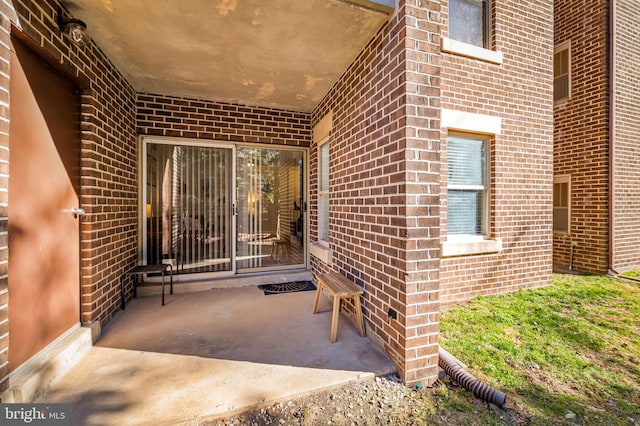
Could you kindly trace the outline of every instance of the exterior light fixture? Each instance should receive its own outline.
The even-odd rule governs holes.
[[[76,45],[80,47],[88,46],[90,39],[86,32],[87,28],[86,24],[82,21],[78,19],[64,17],[61,11],[58,14],[58,25],[62,34],[67,37]]]

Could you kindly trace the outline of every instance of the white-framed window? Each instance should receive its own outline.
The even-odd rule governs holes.
[[[490,48],[491,21],[490,16],[490,0],[449,0],[448,13],[448,37],[454,40],[487,49]]]
[[[447,240],[452,241],[462,239],[469,241],[474,239],[481,240],[488,236],[489,210],[489,180],[488,175],[490,138],[486,136],[467,134],[449,134],[447,142],[447,165],[448,169],[447,190]]]
[[[570,99],[571,95],[571,45],[570,40],[556,46],[554,53],[554,102],[562,101]]]
[[[329,216],[330,196],[329,183],[330,161],[330,144],[329,137],[327,137],[318,143],[318,149],[318,234],[318,242],[327,246],[329,245]]]
[[[571,175],[560,175],[558,176],[554,176],[553,195],[553,230],[559,232],[570,233],[571,205]]]

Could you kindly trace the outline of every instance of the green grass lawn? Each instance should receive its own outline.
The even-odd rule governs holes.
[[[441,345],[467,365],[470,372],[480,379],[507,394],[507,408],[489,407],[471,396],[469,392],[454,386],[446,379],[449,386],[439,388],[430,395],[420,418],[427,423],[454,424],[631,425],[640,423],[640,285],[631,281],[599,276],[555,275],[552,286],[495,297],[480,297],[462,306],[444,309],[441,316]]]

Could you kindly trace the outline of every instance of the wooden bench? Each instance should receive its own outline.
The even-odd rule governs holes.
[[[278,254],[280,248],[282,255],[287,255],[287,257],[290,253],[290,247],[291,245],[289,240],[281,239],[277,239],[272,242],[272,246],[271,255],[273,258],[278,259]]]
[[[338,273],[332,272],[318,276],[318,286],[314,303],[313,313],[316,314],[318,310],[319,299],[323,289],[327,291],[333,298],[333,308],[330,338],[330,342],[333,343],[337,340],[337,331],[339,314],[341,307],[341,301],[344,299],[352,299],[355,309],[356,319],[360,334],[363,338],[365,335],[364,324],[360,300],[360,296],[363,294],[363,290],[358,287],[350,280]]]

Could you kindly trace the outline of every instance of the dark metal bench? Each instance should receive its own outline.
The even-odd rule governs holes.
[[[151,265],[137,265],[125,272],[121,278],[121,297],[122,309],[125,309],[124,281],[127,276],[136,275],[136,278],[134,282],[134,297],[137,297],[137,276],[150,273],[162,273],[162,306],[165,306],[165,292],[164,288],[165,284],[165,273],[169,268],[170,274],[170,294],[173,295],[173,268],[171,264],[153,264]]]

